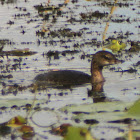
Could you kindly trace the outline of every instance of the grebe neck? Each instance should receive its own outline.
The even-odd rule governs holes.
[[[103,66],[99,66],[96,61],[92,60],[91,67],[91,80],[92,84],[96,84],[102,82],[106,81],[105,80],[102,73]]]

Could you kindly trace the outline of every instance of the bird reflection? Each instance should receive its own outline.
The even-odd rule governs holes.
[[[82,85],[87,83],[91,83],[92,85],[92,89],[88,91],[88,96],[92,97],[94,98],[94,102],[96,102],[99,100],[104,100],[105,98],[104,94],[103,93],[103,87],[105,80],[102,73],[103,67],[106,66],[116,64],[122,61],[116,59],[116,57],[111,53],[107,51],[100,51],[96,53],[93,56],[91,63],[91,76],[83,72],[72,70],[59,70],[49,71],[49,72],[37,75],[34,80],[35,81],[34,84],[36,88],[36,89],[40,89],[48,87],[59,88],[70,88]]]

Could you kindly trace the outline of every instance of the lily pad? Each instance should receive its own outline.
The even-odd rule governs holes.
[[[128,113],[128,115],[131,115],[140,119],[140,99],[139,99],[129,108]]]

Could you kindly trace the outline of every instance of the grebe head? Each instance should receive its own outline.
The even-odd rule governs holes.
[[[97,52],[97,53],[93,55],[93,61],[92,59],[93,63],[95,62],[99,67],[101,67],[114,64],[121,62],[120,60],[116,59],[115,55],[114,55],[111,53],[107,51],[101,51]]]
[[[107,51],[100,51],[96,53],[93,55],[93,58],[91,64],[91,74],[92,84],[101,83],[99,82],[104,82],[105,80],[102,74],[102,70],[104,66],[115,64],[121,62],[120,60],[116,59],[116,57],[111,53]]]

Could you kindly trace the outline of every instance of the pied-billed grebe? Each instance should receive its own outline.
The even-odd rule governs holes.
[[[120,62],[119,60],[115,58],[115,56],[111,53],[107,51],[99,51],[93,55],[93,58],[91,64],[91,76],[83,72],[72,70],[67,70],[49,71],[48,73],[40,74],[35,77],[35,83],[38,88],[47,86],[56,87],[70,87],[76,85],[81,85],[86,83],[90,83],[94,84],[99,83],[104,81],[104,76],[103,78],[102,72],[103,66],[111,65]]]

